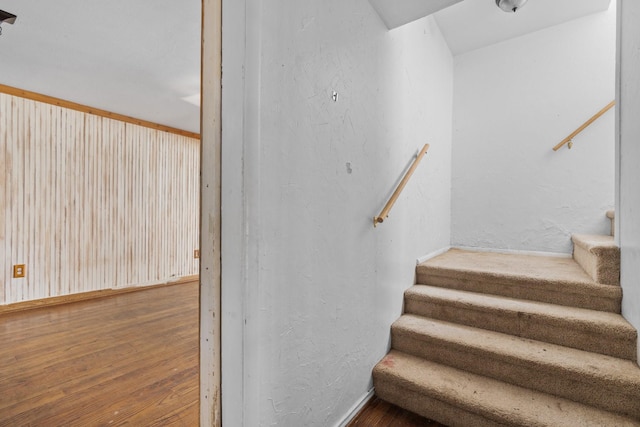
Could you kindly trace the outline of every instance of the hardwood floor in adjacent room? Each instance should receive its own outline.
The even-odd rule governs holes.
[[[105,298],[0,315],[0,426],[114,426],[121,425],[144,426],[197,426],[199,416],[198,283],[191,282],[143,290]]]
[[[443,425],[403,409],[378,398],[374,396],[353,419],[348,425],[348,427],[447,427]]]

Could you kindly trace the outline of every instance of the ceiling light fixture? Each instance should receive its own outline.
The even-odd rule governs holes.
[[[0,24],[6,23],[10,24],[14,23],[17,17],[16,15],[0,10]],[[0,36],[2,33],[2,29],[0,25]]]
[[[520,8],[528,1],[526,0],[496,0],[496,5],[501,9],[506,12],[515,12]]]

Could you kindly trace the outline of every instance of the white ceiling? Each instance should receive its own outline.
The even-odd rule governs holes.
[[[15,25],[3,24],[0,39],[0,83],[131,116],[199,133],[199,107],[181,99],[199,93],[201,0],[0,0],[0,9],[18,15]]]
[[[587,15],[609,9],[610,0],[530,0],[520,9],[515,13],[505,13],[497,7],[494,0],[465,0],[436,13],[435,18],[453,54],[456,55],[529,33]]]
[[[415,20],[432,14],[442,9],[450,6],[463,0],[368,0],[389,29],[393,29]]]
[[[194,132],[199,132],[199,107],[184,99],[199,93],[201,0],[0,0],[0,9],[19,15],[14,25],[4,24],[0,44],[0,83]],[[606,9],[611,0],[531,0],[515,14],[508,14],[497,8],[494,0],[402,0],[407,7],[400,7],[399,0],[370,0],[372,4],[386,10],[394,20],[407,22],[418,17],[399,16],[398,12],[425,13],[422,3],[428,2],[427,13],[452,3],[458,3],[437,13],[435,17],[453,53],[458,54]],[[389,9],[389,3],[397,7]]]

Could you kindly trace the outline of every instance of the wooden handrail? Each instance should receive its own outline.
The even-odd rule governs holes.
[[[610,102],[610,103],[589,119],[582,125],[572,133],[555,146],[553,148],[554,151],[556,151],[569,142],[569,148],[573,147],[572,146],[572,139],[587,127],[601,116],[615,105],[615,100]]]
[[[425,144],[416,157],[411,166],[380,213],[380,214],[373,219],[374,227],[376,227],[378,223],[382,223],[384,219],[388,217],[389,212],[393,206],[402,191],[411,177],[418,165],[426,153],[430,146],[429,144]]]

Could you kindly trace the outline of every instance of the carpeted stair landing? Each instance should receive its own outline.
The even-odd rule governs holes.
[[[417,266],[417,284],[405,292],[405,313],[391,326],[392,350],[373,370],[375,393],[384,400],[449,426],[640,426],[640,369],[636,362],[636,330],[620,316],[621,291],[618,280],[619,252],[610,239],[599,236],[574,236],[574,245],[580,253],[576,259],[466,251],[454,249]]]

